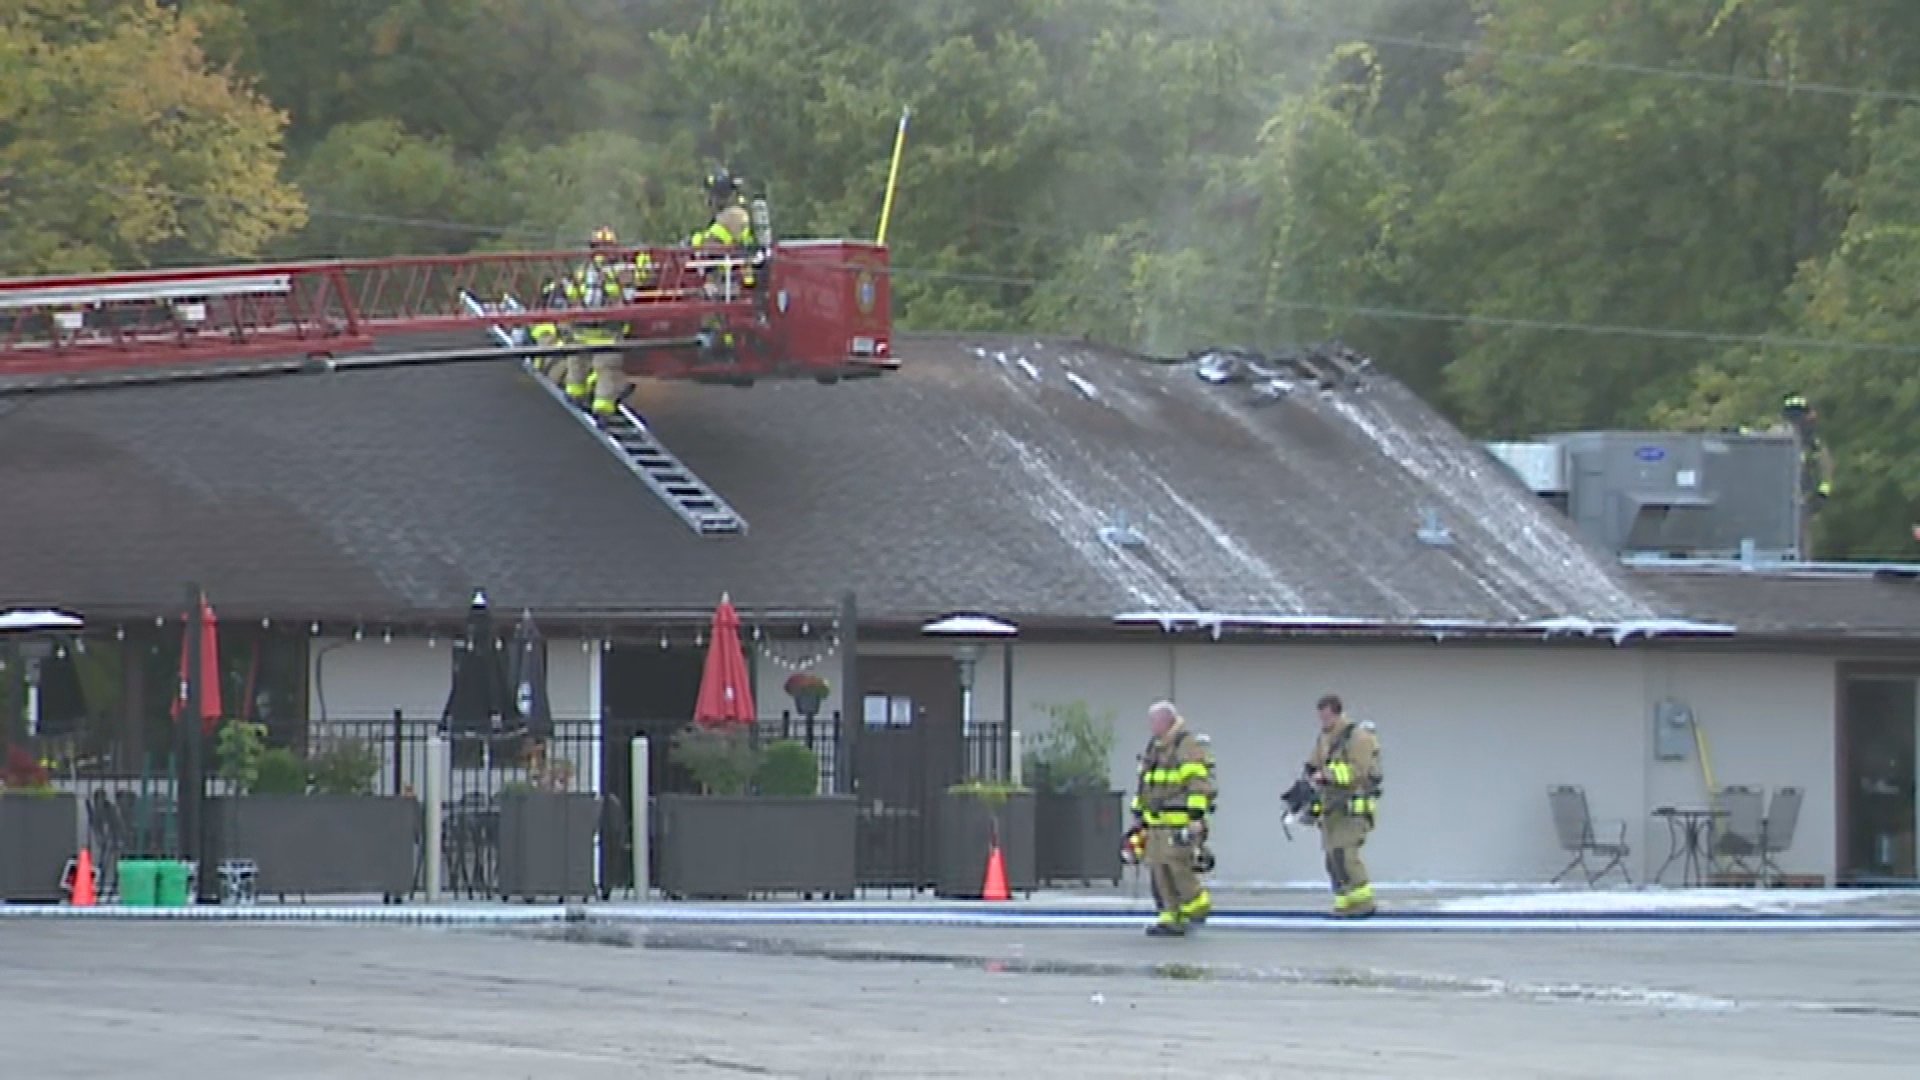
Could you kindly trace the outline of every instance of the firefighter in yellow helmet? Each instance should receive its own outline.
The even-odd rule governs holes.
[[[619,268],[612,258],[618,239],[611,227],[601,226],[590,235],[590,258],[576,269],[566,284],[566,298],[570,307],[603,308],[618,306],[625,302],[625,289]],[[618,352],[611,350],[575,355],[566,358],[564,387],[567,397],[578,407],[591,410],[598,420],[610,416],[624,376]],[[572,324],[572,339],[582,345],[614,345],[621,337],[619,325],[610,322],[583,321]]]
[[[1153,734],[1143,758],[1131,810],[1145,835],[1144,860],[1152,877],[1158,917],[1148,931],[1150,936],[1183,936],[1191,925],[1205,921],[1212,909],[1211,897],[1195,869],[1195,851],[1207,841],[1207,815],[1217,791],[1209,762],[1211,754],[1171,702],[1161,701],[1147,711]]]

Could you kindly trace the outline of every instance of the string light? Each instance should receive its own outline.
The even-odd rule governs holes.
[[[383,640],[385,644],[391,645],[393,640],[393,635],[392,630],[389,626],[384,632],[383,636]]]
[[[124,625],[116,626],[115,638],[116,636],[116,641],[124,641],[125,637],[125,632]]]
[[[356,642],[364,640],[364,629],[357,625],[354,632],[354,639]]]

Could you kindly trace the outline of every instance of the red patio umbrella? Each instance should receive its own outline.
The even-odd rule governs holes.
[[[217,644],[217,622],[214,612],[203,593],[199,600],[200,666],[199,679],[202,729],[209,734],[216,729],[222,714],[220,667]],[[189,702],[189,643],[195,630],[195,621],[187,616],[181,651],[179,692],[172,706],[172,720],[179,722]]]
[[[704,727],[747,726],[755,723],[756,713],[750,681],[740,641],[738,616],[727,595],[724,594],[712,620],[712,632],[694,718],[696,724]]]

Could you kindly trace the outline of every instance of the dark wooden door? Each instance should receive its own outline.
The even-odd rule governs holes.
[[[855,740],[855,765],[860,816],[857,873],[861,885],[917,888],[932,884],[934,810],[944,790],[959,779],[962,769],[961,701],[956,662],[942,658],[910,657],[861,657],[862,701],[853,721],[861,725]]]

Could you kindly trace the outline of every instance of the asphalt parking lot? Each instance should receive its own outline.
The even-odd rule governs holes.
[[[900,927],[650,927],[584,924],[508,930],[425,927],[25,921],[0,924],[0,1022],[13,1075],[81,1080],[121,1077],[321,1078],[964,1077],[1044,1072],[1056,1077],[1293,1077],[1305,1072],[1380,1077],[1910,1076],[1920,1036],[1920,977],[1911,934],[1774,933],[1358,934],[1207,931],[1187,941],[1150,941],[1129,930]]]

